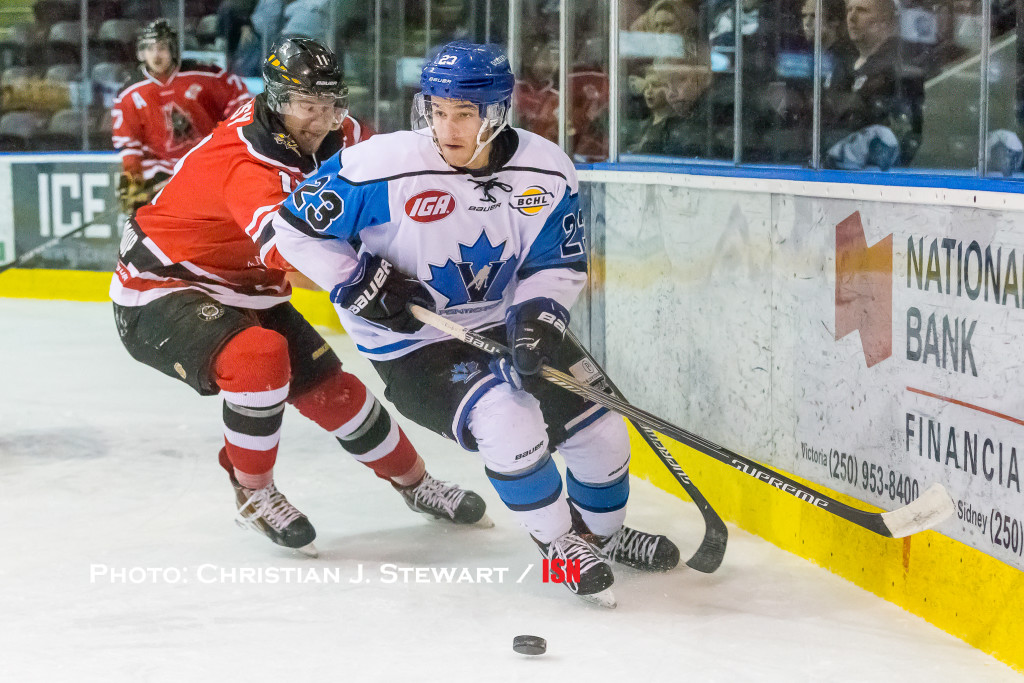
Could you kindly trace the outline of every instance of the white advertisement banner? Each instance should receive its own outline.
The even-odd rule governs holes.
[[[793,398],[793,442],[776,441],[776,465],[890,510],[914,499],[931,481],[943,482],[955,500],[957,514],[937,530],[1024,570],[1024,497],[1021,493],[1020,447],[1024,447],[1024,398],[1019,389],[1024,378],[1024,362],[1017,341],[1024,337],[1024,315],[1021,311],[1021,270],[1024,266],[1024,214],[973,209],[779,197],[776,248],[782,262],[799,266],[797,278],[781,278],[775,318],[777,337],[799,340],[783,366],[792,367],[792,381],[779,383]],[[802,255],[786,245],[802,242]]]
[[[1024,445],[1024,357],[1017,348],[1024,335],[1024,211],[717,190],[674,185],[607,183],[594,214],[603,212],[605,254],[594,300],[603,312],[607,371],[635,403],[726,447],[887,510],[904,506],[936,481],[948,487],[957,513],[936,530],[1024,570],[1024,496],[1021,492],[1021,461]]]

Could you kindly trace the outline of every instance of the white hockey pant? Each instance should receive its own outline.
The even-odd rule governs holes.
[[[487,392],[470,412],[468,426],[476,441],[489,479],[505,505],[514,512],[522,525],[539,541],[548,543],[570,530],[572,523],[561,476],[550,455],[545,423],[537,399],[523,391],[515,391],[509,384],[501,384]],[[617,415],[605,414],[570,437],[557,447],[566,462],[566,492],[592,532],[602,535],[611,535],[623,524],[628,493],[629,444],[625,424]]]

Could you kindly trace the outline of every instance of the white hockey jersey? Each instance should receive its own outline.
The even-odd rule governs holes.
[[[402,272],[417,277],[433,295],[437,312],[470,329],[483,329],[503,322],[508,306],[541,296],[552,298],[569,310],[586,281],[586,244],[578,197],[578,183],[572,163],[556,145],[530,132],[514,128],[518,143],[510,159],[493,174],[476,177],[446,165],[429,136],[412,131],[380,135],[347,149],[328,161],[286,200],[278,214],[257,240],[265,254],[275,247],[288,262],[328,291],[353,276],[359,249],[384,257]],[[427,326],[413,334],[401,334],[362,319],[336,305],[342,323],[363,354],[376,361],[394,358],[448,336]]]

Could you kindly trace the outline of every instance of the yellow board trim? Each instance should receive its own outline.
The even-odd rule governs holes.
[[[798,500],[690,448],[666,438],[664,444],[717,511],[725,519],[787,551],[804,558],[901,607],[1024,673],[1024,619],[1017,598],[1024,590],[1024,573],[964,544],[930,531],[902,539],[884,538]],[[683,499],[690,500],[635,430],[629,427],[632,450],[631,473]],[[786,474],[850,505],[873,510],[879,509],[786,472]]]
[[[108,293],[111,277],[111,272],[99,272],[41,269],[21,269],[15,268],[0,274],[0,297],[102,302],[109,301]],[[294,288],[291,301],[310,323],[337,331],[342,330],[339,320],[326,292]]]

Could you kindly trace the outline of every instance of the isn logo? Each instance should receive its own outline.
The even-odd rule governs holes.
[[[440,220],[453,213],[456,207],[455,199],[450,193],[439,190],[427,190],[412,197],[406,202],[405,211],[410,218],[418,222],[425,223]]]
[[[566,581],[578,584],[580,580],[580,559],[574,559],[569,560],[559,559],[549,559],[545,558],[542,562],[542,582],[565,583]]]
[[[513,197],[510,202],[511,207],[515,209],[524,215],[530,216],[538,214],[545,207],[550,205],[553,202],[554,194],[539,186],[530,186],[520,194]]]

